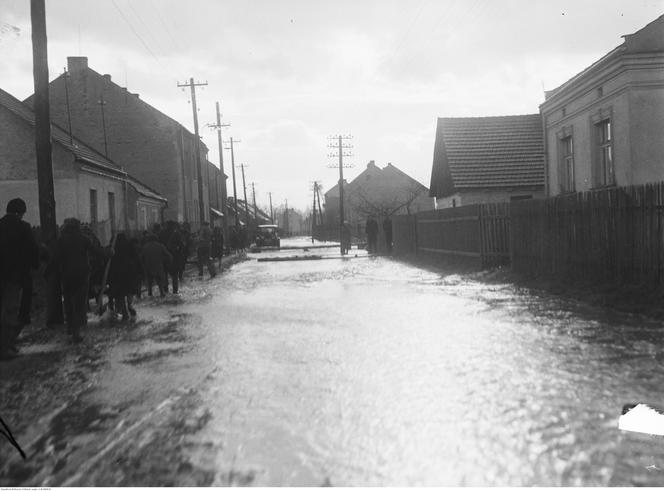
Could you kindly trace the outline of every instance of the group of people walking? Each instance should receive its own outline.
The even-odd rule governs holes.
[[[174,294],[178,293],[188,258],[195,253],[199,277],[203,277],[206,266],[211,279],[217,275],[215,261],[221,264],[224,248],[224,238],[220,227],[210,228],[209,223],[202,223],[196,235],[192,234],[188,223],[166,222],[163,226],[156,224],[140,237],[130,237],[123,233],[116,233],[108,247],[103,247],[90,228],[73,217],[65,220],[55,244],[51,247],[38,243],[30,225],[22,219],[28,208],[22,199],[16,198],[8,203],[5,216],[0,219],[0,360],[13,359],[18,353],[16,342],[23,326],[30,323],[32,288],[32,271],[37,269],[42,262],[46,263],[44,274],[48,286],[46,296],[47,323],[66,322],[67,331],[75,342],[81,341],[81,330],[86,323],[90,298],[97,299],[97,312],[101,314],[104,309],[110,309],[114,316],[128,322],[137,315],[133,303],[134,296],[140,298],[145,285],[148,296],[152,296],[154,285],[163,298],[170,289]],[[58,311],[64,314],[64,319],[55,320]]]

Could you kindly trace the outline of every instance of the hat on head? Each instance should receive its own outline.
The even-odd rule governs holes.
[[[8,202],[6,209],[6,213],[21,214],[27,211],[26,203],[20,198],[14,198]]]

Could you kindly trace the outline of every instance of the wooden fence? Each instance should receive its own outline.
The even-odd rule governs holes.
[[[664,226],[662,214],[664,210],[664,183],[652,184],[593,191],[533,201],[511,203],[510,217],[511,223],[511,255],[512,269],[519,273],[622,283],[661,284],[664,279]]]
[[[491,204],[480,204],[422,212],[415,215],[393,217],[393,229],[394,251],[396,255],[410,253],[437,258],[455,259],[481,267],[487,267],[505,264],[509,261],[509,215],[507,203],[493,203]]]

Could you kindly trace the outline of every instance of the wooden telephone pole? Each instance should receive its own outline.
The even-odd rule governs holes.
[[[244,201],[245,215],[246,225],[248,228],[249,224],[248,204],[247,201],[247,192],[245,178],[245,174],[244,170],[245,168],[245,164],[240,164],[241,169],[242,173],[242,181],[244,193]]]
[[[221,124],[221,115],[219,102],[216,102],[216,124],[209,124],[208,126],[217,130],[219,154],[220,169],[221,177],[223,182],[222,189],[222,203],[221,210],[223,214],[222,225],[225,237],[227,235],[227,229],[228,225],[227,220],[227,188],[225,178],[223,155],[222,130],[223,127],[230,127],[231,123],[225,124]]]
[[[251,182],[252,192],[253,201],[254,215],[254,219],[257,226],[258,221],[257,212],[256,198],[255,193],[255,183],[253,182]]]
[[[353,147],[348,144],[344,144],[343,140],[352,139],[350,135],[346,136],[338,135],[339,136],[330,137],[329,140],[336,140],[337,142],[329,145],[329,148],[336,149],[337,153],[328,155],[331,157],[338,157],[339,181],[339,229],[340,251],[343,256],[344,252],[343,245],[344,223],[345,218],[344,209],[343,168],[353,167],[348,165],[344,166],[343,157],[349,157],[353,154],[344,151]]]
[[[232,173],[234,204],[235,223],[235,227],[238,228],[239,226],[239,212],[237,202],[236,178],[235,173],[234,152],[234,143],[241,142],[238,140],[234,141],[232,137],[230,139],[230,147],[226,147],[231,150],[231,163]]]
[[[195,83],[193,77],[191,77],[189,83],[177,84],[178,87],[190,87],[191,91],[191,100],[193,113],[195,136],[194,148],[197,171],[198,192],[199,212],[199,225],[206,221],[205,216],[205,211],[203,187],[202,174],[202,167],[200,155],[200,140],[199,131],[195,88],[198,86],[207,86],[208,82],[202,83]]]
[[[38,193],[41,239],[52,252],[57,238],[57,229],[52,160],[50,104],[49,99],[49,85],[45,7],[45,0],[31,0],[31,18],[33,57],[35,135],[35,148],[36,152]],[[46,309],[46,322],[48,326],[64,323],[60,282],[56,275],[51,274],[47,278]]]

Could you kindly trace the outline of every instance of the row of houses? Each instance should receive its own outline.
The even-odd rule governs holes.
[[[52,131],[54,181],[57,219],[59,223],[71,216],[92,224],[103,240],[109,238],[112,231],[121,229],[144,230],[154,223],[169,220],[190,223],[195,231],[199,224],[198,175],[196,164],[196,151],[201,156],[205,221],[220,225],[227,198],[226,175],[208,159],[208,148],[182,125],[143,101],[138,94],[134,94],[113,82],[111,76],[100,74],[89,68],[87,57],[68,57],[68,70],[50,83],[49,90]],[[39,223],[34,130],[33,95],[22,101],[0,89],[0,207],[4,208],[6,201],[17,196],[23,197],[30,205],[26,219],[33,224]]]
[[[664,31],[664,15],[636,32],[625,36],[622,44],[554,90],[547,91],[538,113],[512,116],[457,118],[438,118],[430,188],[438,208],[539,198],[571,193],[664,181]]]

